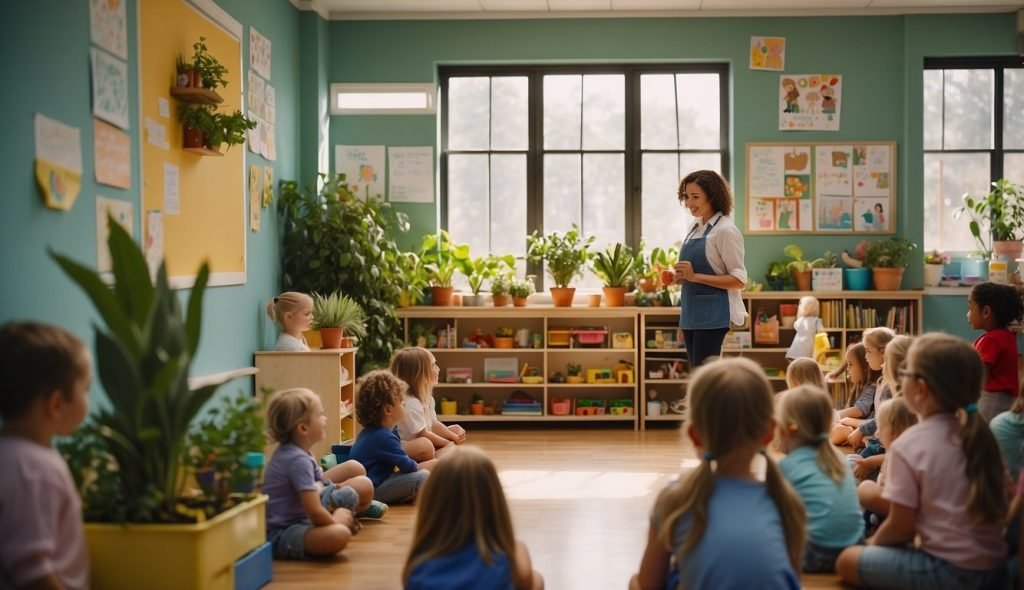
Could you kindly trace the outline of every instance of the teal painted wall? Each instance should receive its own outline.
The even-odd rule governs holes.
[[[132,158],[132,188],[126,191],[94,183],[89,65],[89,5],[87,1],[39,0],[6,5],[0,32],[4,79],[18,81],[7,86],[0,115],[5,135],[0,150],[0,177],[5,179],[4,212],[0,217],[0,276],[4,284],[0,298],[0,321],[31,319],[64,326],[92,345],[92,324],[97,318],[86,298],[45,254],[48,247],[63,252],[90,266],[96,264],[95,198],[97,194],[130,201],[135,204],[135,236],[140,236],[139,154],[137,20],[138,0],[127,0],[128,22]],[[279,243],[272,209],[265,209],[262,231],[247,234],[248,281],[245,285],[211,288],[206,293],[201,343],[193,374],[205,374],[252,365],[252,352],[270,343],[276,334],[269,334],[261,317],[264,302],[277,292],[279,281]],[[276,179],[297,177],[299,166],[299,142],[298,131],[299,13],[285,0],[218,0],[218,4],[246,27],[242,49],[247,63],[247,29],[251,25],[271,40],[273,49],[272,82],[276,90],[278,160],[270,163],[248,152],[245,164],[272,165]],[[37,112],[81,129],[84,184],[73,209],[65,213],[44,208],[33,179],[34,140],[32,115]],[[233,383],[223,391],[251,390],[251,380]],[[95,402],[101,399],[97,384],[92,391]]]
[[[745,190],[744,146],[749,141],[826,141],[891,140],[898,144],[898,184],[897,233],[922,243],[921,69],[924,56],[1003,55],[1016,52],[1016,32],[1013,13],[851,17],[761,18],[517,20],[493,21],[411,21],[331,22],[331,82],[434,82],[439,64],[643,61],[675,62],[698,61],[729,62],[731,70],[731,165],[729,174],[740,201]],[[837,72],[843,75],[842,119],[840,132],[779,132],[777,126],[776,99],[779,74],[747,69],[750,35],[785,36],[787,73]],[[436,145],[436,117],[383,116],[332,117],[331,144]],[[761,279],[770,260],[781,259],[784,246],[796,242],[811,254],[853,247],[861,237],[747,237],[747,267],[752,278]],[[398,205],[413,217],[413,228],[403,243],[410,247],[437,224],[435,205]],[[957,331],[959,314],[936,313],[950,302],[926,304],[926,328]],[[924,272],[916,263],[907,269],[904,288],[921,288]],[[737,208],[738,224],[746,226],[743,202]],[[675,203],[667,203],[666,210],[675,211]]]

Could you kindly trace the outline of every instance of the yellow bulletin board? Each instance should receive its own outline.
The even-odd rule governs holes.
[[[898,199],[897,188],[897,144],[892,141],[853,141],[849,142],[751,142],[746,144],[746,178],[747,234],[878,234],[895,234]]]
[[[226,86],[215,89],[225,99],[218,108],[228,113],[243,109],[242,26],[210,0],[148,0],[139,3],[140,127],[142,131],[142,200],[145,213],[143,227],[150,242],[149,211],[161,211],[163,252],[172,287],[189,288],[203,259],[210,262],[210,285],[243,284],[246,280],[246,261],[244,145],[235,145],[221,157],[203,156],[182,151],[183,134],[177,113],[179,102],[169,94],[176,77],[176,63],[179,55],[190,59],[193,53],[192,44],[204,37],[209,53],[228,69]],[[178,204],[174,204],[173,193],[174,166],[178,169]]]

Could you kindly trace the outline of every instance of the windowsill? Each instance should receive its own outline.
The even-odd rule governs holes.
[[[924,292],[925,296],[969,296],[972,287],[962,286],[957,287],[925,287]]]

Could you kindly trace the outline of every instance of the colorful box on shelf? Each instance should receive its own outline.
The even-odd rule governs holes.
[[[446,383],[473,383],[473,372],[472,368],[458,367],[451,367],[446,370]]]
[[[567,328],[553,328],[548,330],[548,347],[569,347],[572,331]]]
[[[579,347],[605,347],[608,333],[607,328],[578,328],[573,330],[573,337]]]
[[[570,415],[572,411],[572,399],[553,399],[551,402],[551,415],[563,416]]]
[[[612,415],[634,415],[633,399],[613,399],[609,401],[609,413]]]
[[[592,399],[582,398],[576,400],[575,409],[575,415],[580,416],[586,416],[605,415],[605,400],[601,399]]]
[[[610,368],[605,368],[601,369],[586,369],[586,382],[589,384],[613,384],[617,382],[615,376]]]
[[[628,332],[617,332],[612,335],[612,347],[619,349],[631,349],[634,347],[632,334]]]
[[[519,367],[517,358],[513,357],[507,357],[503,358],[484,358],[484,374],[486,382],[493,383],[518,383],[520,379],[519,374]]]

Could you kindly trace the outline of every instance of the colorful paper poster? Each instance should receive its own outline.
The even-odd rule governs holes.
[[[785,49],[785,38],[779,37],[774,37],[752,36],[750,46],[750,69],[761,70],[784,71]]]
[[[364,197],[368,195],[383,196],[385,190],[384,181],[385,159],[385,146],[336,145],[335,150],[335,173],[344,175],[350,189],[353,193]]]
[[[112,268],[112,262],[108,246],[109,230],[109,217],[125,229],[129,236],[133,236],[133,202],[109,198],[97,195],[96,200],[96,218],[97,238],[96,242],[97,252],[97,272],[109,272]]]
[[[261,119],[258,129],[260,130],[260,154],[266,159],[272,161],[276,160],[276,151],[275,126],[270,124]]]
[[[749,174],[750,184],[749,191],[750,197],[782,196],[785,174],[784,165],[785,147],[769,146],[755,146],[750,149]]]
[[[773,231],[775,228],[775,199],[750,198],[749,214],[750,216],[750,228],[754,231]]]
[[[90,8],[90,29],[92,42],[122,59],[127,59],[127,41],[126,4],[125,0],[89,0]]]
[[[73,205],[81,188],[82,160],[80,130],[36,113],[34,117],[35,163],[36,180],[43,194],[44,203],[49,207],[62,210],[69,210]]]
[[[260,118],[256,114],[256,113],[250,110],[248,114],[248,118],[257,121],[257,126],[247,131],[247,142],[249,151],[255,154],[260,154],[262,149],[261,140],[261,136],[263,132],[260,128],[261,122]]]
[[[793,231],[799,229],[798,199],[777,199],[775,209],[775,229],[779,231]]]
[[[267,207],[273,202],[273,191],[274,187],[273,180],[273,167],[264,167],[263,172],[263,179],[262,200],[261,204],[263,207]]]
[[[817,195],[852,196],[852,173],[853,167],[852,154],[853,150],[851,146],[836,146],[827,145],[816,147],[815,164]]]
[[[110,56],[104,52],[94,48],[91,51],[91,61],[93,112],[95,116],[114,124],[125,130],[129,129],[128,74],[127,63]]]
[[[843,231],[850,232],[853,228],[853,198],[847,197],[818,196],[818,203],[817,230],[822,231]]]
[[[94,167],[96,179],[98,183],[125,189],[130,189],[131,177],[130,136],[119,129],[94,118]]]
[[[877,199],[863,198],[854,198],[854,213],[853,217],[854,221],[854,228],[857,231],[874,232],[886,232],[891,231],[889,227],[889,218],[890,212],[885,210],[889,205],[889,199],[886,197]]]
[[[255,113],[260,119],[266,119],[265,114],[265,82],[250,69],[248,76],[248,110]]]
[[[249,43],[250,61],[251,67],[265,79],[270,81],[271,77],[271,64],[272,50],[270,40],[263,36],[255,29],[250,27]]]
[[[164,207],[163,211],[168,215],[180,215],[180,193],[179,170],[178,166],[170,163],[165,162],[163,166],[164,172],[163,176],[164,182]]]
[[[251,232],[258,232],[260,229],[260,222],[261,208],[260,203],[263,193],[263,176],[261,167],[250,163],[249,172],[249,224]]]
[[[388,195],[390,202],[400,202],[432,203],[434,199],[433,156],[433,146],[425,146],[421,147],[388,147],[389,190]]]
[[[842,76],[837,74],[822,74],[802,75],[784,74],[780,76],[779,111],[779,129],[784,131],[799,130],[823,130],[838,131],[840,127]]]
[[[276,124],[276,120],[275,103],[276,103],[275,90],[271,84],[267,83],[265,86],[265,93],[264,108],[267,122],[271,124]]]
[[[151,277],[155,277],[163,260],[164,247],[162,213],[160,210],[151,210],[146,212],[144,250],[145,256]]]
[[[853,153],[853,192],[856,197],[884,197],[889,195],[892,191],[890,173],[891,167],[889,146],[853,146]]]

